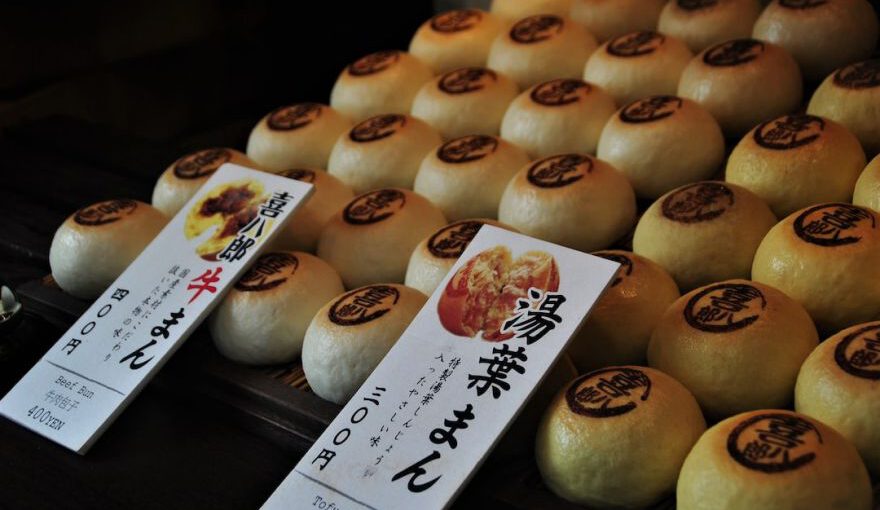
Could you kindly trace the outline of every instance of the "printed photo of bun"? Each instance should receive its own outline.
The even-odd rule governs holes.
[[[473,257],[462,266],[449,281],[438,303],[438,314],[441,323],[446,330],[455,335],[472,338],[482,332],[482,339],[489,341],[504,341],[513,337],[512,333],[501,331],[503,324],[515,311],[518,299],[526,297],[530,287],[547,292],[556,292],[559,287],[559,272],[557,264],[552,255],[542,251],[529,251],[514,260],[508,247],[496,246]]]
[[[184,234],[188,240],[196,240],[199,244],[196,251],[201,258],[211,261],[217,260],[217,256],[237,235],[239,230],[249,224],[258,215],[258,206],[267,197],[260,182],[246,179],[220,185],[205,194],[188,212],[184,228]]]

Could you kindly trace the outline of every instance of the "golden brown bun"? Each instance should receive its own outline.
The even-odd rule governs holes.
[[[378,365],[422,307],[427,299],[425,295],[411,288],[394,284],[378,284],[359,288],[337,297],[324,305],[316,314],[307,329],[302,350],[303,369],[311,388],[319,397],[342,405],[346,403]]]
[[[777,222],[770,208],[753,193],[739,186],[715,181],[704,181],[678,188],[661,197],[651,205],[640,219],[633,236],[633,251],[652,260],[669,272],[683,292],[711,283],[732,278],[748,278],[755,252],[767,231]]]
[[[752,273],[753,280],[774,286],[802,304],[808,311],[821,332],[827,333],[880,317],[880,240],[880,217],[869,209],[842,203],[811,206],[791,214],[771,229],[763,240],[755,255]]]
[[[603,127],[616,108],[614,99],[601,88],[578,79],[557,79],[531,87],[513,100],[504,116],[501,126],[501,136],[525,149],[532,158],[540,158],[569,152],[594,153]]]
[[[857,138],[844,127],[836,122],[811,115],[796,114],[783,116],[759,125],[744,136],[731,153],[727,163],[725,178],[729,182],[745,187],[763,199],[780,218],[806,206],[826,202],[844,202],[849,200],[859,174],[865,165],[865,156]]]
[[[665,0],[573,0],[570,13],[572,19],[583,26],[601,42],[636,31],[649,30],[655,30]]]
[[[695,54],[709,47],[729,40],[751,36],[754,23],[761,13],[762,7],[758,0],[670,0],[661,12],[658,23],[658,31],[682,39]]]
[[[420,118],[436,129],[445,140],[468,135],[498,135],[502,118],[509,104],[518,95],[518,87],[512,80],[503,74],[483,67],[467,67],[457,69],[442,75],[427,83],[420,89],[413,102],[411,113],[413,117]]]
[[[221,165],[228,162],[251,168],[258,169],[256,163],[242,153],[233,149],[225,148],[213,148],[197,151],[183,156],[170,165],[160,176],[154,188],[151,201],[152,205],[170,218],[177,214],[199,189]]]
[[[562,354],[554,366],[552,366],[544,378],[538,385],[534,392],[493,451],[492,455],[494,459],[502,461],[520,458],[531,458],[534,454],[534,447],[536,434],[545,410],[560,390],[578,376],[578,372],[568,355]]]
[[[442,212],[422,196],[408,190],[389,188],[366,193],[357,197],[341,210],[336,212],[326,225],[319,238],[317,255],[331,264],[341,276],[347,289],[380,282],[403,283],[409,258],[413,250],[422,239],[446,224]]]
[[[273,248],[279,250],[298,250],[312,253],[316,250],[318,239],[322,230],[333,214],[342,208],[354,198],[354,194],[350,187],[326,172],[318,169],[299,168],[279,172],[276,174],[300,181],[309,183],[314,186],[314,191],[305,204],[301,205],[290,220],[284,230],[273,241]]]
[[[430,200],[441,209],[450,221],[479,217],[496,218],[501,197],[512,176],[529,161],[528,155],[521,148],[500,138],[482,135],[472,135],[451,140],[428,154],[421,163],[414,185],[414,190]]]
[[[327,171],[347,185],[351,186],[356,194],[384,187],[412,188],[420,163],[429,152],[442,142],[441,137],[430,125],[419,119],[407,115],[387,114],[370,118],[356,125],[347,133],[339,137],[330,155]]]
[[[278,108],[263,117],[251,131],[247,145],[248,156],[267,170],[275,172],[293,168],[306,167],[325,168],[332,148],[338,138],[351,127],[351,121],[331,107],[316,103],[300,103]]]
[[[809,316],[802,306],[781,292],[769,286],[744,280],[729,280],[699,288],[683,296],[665,311],[652,334],[647,354],[650,365],[676,378],[693,393],[707,417],[718,419],[749,410],[790,407],[798,371],[802,363],[819,341],[818,333]]]
[[[253,365],[267,365],[288,362],[299,356],[307,327],[320,307],[344,290],[340,278],[330,265],[308,253],[280,251],[263,254],[228,293],[209,318],[208,323],[215,346],[226,357],[237,362]]]
[[[601,87],[613,96],[616,103],[622,105],[652,95],[672,95],[676,93],[680,77],[685,67],[694,56],[684,43],[676,38],[664,35],[652,30],[646,30],[622,35],[606,42],[590,56],[583,73],[584,79]]]
[[[657,264],[636,254],[619,250],[606,250],[592,253],[597,256],[619,263],[620,267],[610,285],[594,306],[582,328],[568,346],[567,352],[581,373],[607,366],[630,364],[644,365],[647,359],[646,355],[651,333],[665,311],[679,296],[679,291],[673,279]]]
[[[405,280],[405,284],[418,290],[430,296],[441,282],[477,233],[483,225],[487,224],[509,230],[515,230],[510,227],[494,220],[482,218],[476,219],[461,220],[443,227],[421,241],[413,251],[408,264]]]
[[[811,416],[834,428],[850,441],[857,448],[869,471],[876,477],[880,476],[880,366],[877,362],[877,354],[880,343],[880,321],[857,325],[837,333],[818,346],[810,355],[801,367],[795,392],[795,407],[798,412]]]
[[[115,199],[96,203],[81,209],[67,218],[55,232],[49,252],[49,262],[54,280],[65,292],[83,299],[96,299],[129,265],[165,226],[169,219],[156,208],[139,201],[127,199]]]
[[[606,248],[626,233],[634,223],[636,211],[634,192],[624,176],[607,163],[587,155],[571,153],[545,158],[523,168],[513,177],[503,195],[499,207],[499,220],[528,235],[583,251],[592,251]]]
[[[330,105],[355,123],[380,114],[407,114],[411,109],[412,101],[421,86],[433,77],[433,72],[428,65],[409,53],[396,50],[389,50],[370,54],[352,63],[342,71],[333,87],[330,97]]]
[[[651,506],[672,493],[680,467],[690,449],[707,427],[694,398],[686,388],[669,376],[651,368],[632,366],[622,366],[593,371],[573,381],[559,393],[547,409],[538,431],[536,446],[536,460],[544,482],[554,493],[569,501],[592,508],[643,508]]]
[[[871,208],[876,212],[880,212],[880,155],[878,155],[867,165],[861,173],[855,187],[853,198],[853,204]]]
[[[678,89],[678,95],[697,101],[714,116],[727,136],[740,136],[761,122],[792,112],[799,107],[802,96],[801,75],[797,64],[788,52],[777,45],[752,39],[736,39],[708,48],[694,58],[683,71]]]
[[[490,10],[491,12],[507,22],[511,23],[528,16],[543,14],[551,14],[559,16],[567,16],[571,5],[572,0],[492,0]]]
[[[867,0],[774,0],[764,10],[754,25],[753,37],[775,43],[785,48],[797,60],[806,79],[817,82],[839,67],[871,57],[878,38],[878,18]]]
[[[840,69],[828,76],[816,90],[809,102],[807,113],[831,119],[844,125],[858,138],[869,157],[880,153],[880,59],[874,59],[853,64]]]
[[[673,96],[651,96],[626,105],[609,119],[602,132],[597,149],[597,156],[613,165],[627,177],[639,197],[654,199],[673,189],[686,184],[711,178],[722,165],[724,158],[724,138],[717,122],[705,109],[693,101]]]
[[[710,428],[698,441],[685,461],[678,479],[676,498],[677,510],[801,510],[805,509],[866,510],[871,509],[871,488],[867,472],[854,447],[832,428],[814,419],[786,410],[761,410],[741,414],[727,419]]]
[[[429,65],[436,74],[445,73],[463,67],[485,67],[492,41],[503,28],[504,23],[493,14],[477,9],[455,9],[438,14],[421,25],[414,35],[409,47],[409,52]]]
[[[597,47],[596,39],[578,24],[567,18],[548,14],[542,14],[521,19],[515,23],[509,31],[500,33],[493,42],[488,59],[488,66],[509,76],[523,89],[549,80],[561,78],[580,79],[586,60]]]

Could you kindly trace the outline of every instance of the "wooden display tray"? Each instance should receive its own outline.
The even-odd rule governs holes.
[[[311,446],[340,410],[341,406],[322,400],[311,392],[299,361],[286,366],[257,368],[237,364],[223,358],[215,349],[206,328],[201,326],[150,383],[161,390],[222,408],[230,418],[248,430],[265,437],[280,447],[300,454]],[[458,500],[469,503],[481,501],[494,507],[521,510],[548,508],[563,510],[583,509],[557,497],[545,488],[532,458],[521,458],[499,462],[490,458]],[[25,309],[66,330],[91,304],[63,293],[48,275],[42,279],[24,283],[15,290]],[[674,502],[670,500],[655,506],[651,510],[673,510]]]
[[[321,399],[311,392],[299,360],[284,366],[255,368],[230,362],[217,352],[206,329],[203,325],[191,337],[151,383],[162,390],[187,398],[208,402],[229,412],[230,418],[250,431],[265,437],[280,447],[302,454],[314,443],[340,410],[341,406]],[[490,457],[458,500],[469,503],[484,502],[494,508],[517,510],[552,508],[559,510],[585,510],[558,497],[544,487],[533,458],[520,458],[498,462]],[[50,322],[66,330],[91,304],[61,292],[50,275],[18,286],[16,292],[26,309]],[[674,498],[670,497],[649,510],[675,510]],[[880,510],[880,482],[874,488],[874,510]]]

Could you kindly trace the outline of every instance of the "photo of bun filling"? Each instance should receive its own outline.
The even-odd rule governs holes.
[[[237,236],[238,232],[258,215],[258,207],[266,198],[262,184],[252,180],[241,180],[219,186],[208,193],[197,202],[189,212],[184,228],[185,237],[190,240],[202,237],[195,252],[205,260],[216,260],[217,255]],[[207,232],[211,232],[209,236],[203,237]]]
[[[503,323],[514,315],[519,298],[526,299],[530,287],[547,292],[556,292],[559,286],[559,271],[555,260],[550,254],[540,251],[529,251],[514,260],[508,247],[497,246],[480,253],[466,262],[450,279],[439,301],[438,308],[439,320],[446,330],[455,335],[472,338],[482,332],[482,339],[489,341],[504,341],[513,337],[513,332],[501,333]]]

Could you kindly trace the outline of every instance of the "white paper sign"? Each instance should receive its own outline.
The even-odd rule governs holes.
[[[311,194],[313,185],[231,164],[224,164],[109,288],[0,402],[0,414],[78,453],[84,453],[155,374],[210,311],[295,210]],[[134,201],[119,200],[79,211],[74,219],[84,225],[115,221],[138,206]]]
[[[264,505],[263,509],[437,509],[446,507],[457,495],[559,356],[615,273],[619,264],[491,226],[483,226],[462,256],[383,361]],[[377,314],[369,305],[382,306],[381,292],[374,292],[373,299],[361,299],[361,309],[348,309],[349,316],[366,317]]]

